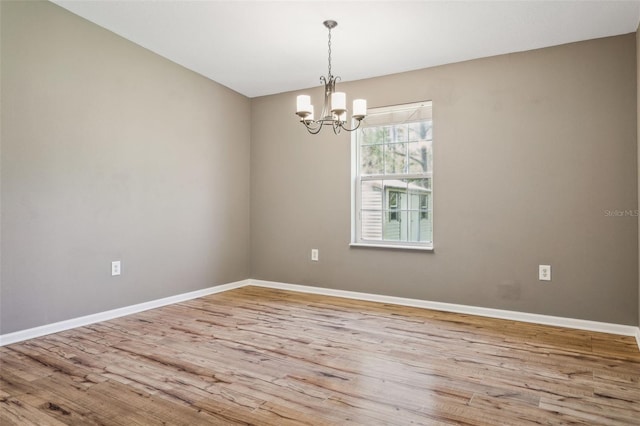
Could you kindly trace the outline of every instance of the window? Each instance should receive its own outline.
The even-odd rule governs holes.
[[[353,134],[352,157],[353,191],[352,244],[357,245],[421,248],[433,248],[433,190],[432,186],[433,170],[433,126],[431,101],[411,104],[371,109],[358,130]]]

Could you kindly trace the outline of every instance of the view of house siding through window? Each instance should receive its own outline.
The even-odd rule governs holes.
[[[432,247],[433,239],[432,193],[433,153],[433,126],[431,101],[414,104],[372,109],[355,136],[355,209],[356,243],[362,243]]]

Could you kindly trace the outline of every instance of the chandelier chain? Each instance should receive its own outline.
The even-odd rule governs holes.
[[[332,75],[331,72],[331,28],[329,28],[328,33],[328,75],[330,79]]]

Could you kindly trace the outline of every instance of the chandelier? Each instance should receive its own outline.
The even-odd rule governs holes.
[[[331,126],[335,134],[339,134],[342,129],[346,131],[354,131],[359,127],[362,120],[366,115],[367,109],[366,99],[357,99],[353,101],[352,118],[357,122],[354,128],[348,128],[346,125],[347,114],[346,103],[346,94],[343,92],[336,92],[335,89],[336,82],[341,78],[338,76],[333,76],[331,72],[331,30],[337,26],[337,22],[332,20],[323,21],[324,26],[328,29],[328,73],[327,77],[321,76],[320,80],[324,87],[324,102],[322,112],[319,119],[314,119],[314,109],[309,95],[301,95],[297,96],[297,108],[296,113],[300,118],[300,120],[311,134],[318,134],[324,126]]]

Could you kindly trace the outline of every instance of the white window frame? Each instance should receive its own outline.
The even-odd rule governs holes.
[[[422,173],[390,174],[360,176],[360,153],[357,130],[352,133],[351,144],[351,165],[352,169],[351,178],[351,240],[350,247],[367,247],[434,251],[434,244],[434,199],[433,158],[430,171]],[[426,242],[395,241],[385,240],[364,240],[360,234],[362,227],[361,218],[361,184],[364,180],[415,179],[423,179],[425,178],[431,179],[431,195],[427,213],[431,219],[432,233],[432,241]],[[425,106],[431,107],[433,115],[433,105],[432,100],[414,103],[370,109],[370,114],[407,110]],[[432,145],[435,140],[433,125],[434,121],[432,117]],[[383,189],[383,207],[388,202]],[[383,209],[383,218],[385,211]]]

